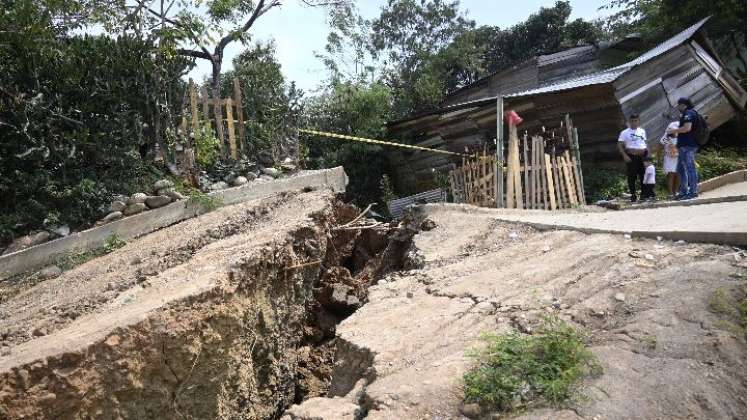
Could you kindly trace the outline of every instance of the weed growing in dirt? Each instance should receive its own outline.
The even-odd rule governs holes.
[[[100,247],[85,251],[81,250],[75,250],[64,253],[58,256],[55,260],[55,265],[59,267],[61,270],[66,271],[85,263],[97,257],[110,253],[119,248],[123,247],[126,243],[117,233],[113,232],[107,238],[104,245]]]
[[[640,338],[640,340],[648,349],[652,350],[656,349],[658,343],[657,338],[655,335],[645,335]]]
[[[209,212],[214,210],[218,208],[222,204],[222,200],[218,197],[214,197],[206,194],[198,190],[194,190],[189,193],[187,205],[197,205],[202,208],[204,212]]]
[[[588,350],[580,334],[573,328],[555,316],[544,317],[534,335],[523,335],[516,331],[503,335],[486,334],[482,338],[486,346],[469,354],[477,361],[477,365],[464,376],[465,402],[478,404],[488,410],[509,411],[536,404],[546,403],[557,405],[569,399],[573,394],[575,386],[584,376],[601,373],[601,369],[592,353]]]
[[[713,323],[715,327],[731,332],[738,335],[743,334],[747,335],[747,297],[738,298],[722,288],[717,288],[711,295],[708,301],[709,309],[715,314],[719,315],[722,318]]]

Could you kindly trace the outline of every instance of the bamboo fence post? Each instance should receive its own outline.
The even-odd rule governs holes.
[[[558,205],[559,208],[565,208],[565,195],[563,189],[563,184],[561,175],[561,171],[559,170],[557,157],[553,153],[551,156],[551,162],[555,183]]]
[[[223,124],[221,107],[223,101],[218,97],[213,97],[212,100],[213,102],[214,118],[216,126],[216,131],[219,142],[220,147],[223,152],[225,149],[225,137]]]
[[[506,206],[506,202],[504,199],[504,154],[503,145],[504,141],[503,130],[503,97],[499,94],[496,101],[496,163],[496,207],[501,208]]]
[[[553,180],[553,172],[552,172],[550,156],[545,153],[544,156],[546,172],[546,176],[547,180],[549,198],[550,210],[556,210],[557,206],[555,198],[555,188]]]
[[[570,206],[574,206],[576,203],[576,197],[575,192],[573,187],[573,183],[565,156],[561,156],[559,159],[563,162],[562,165],[562,170],[563,172],[565,185],[568,193],[568,199]]]
[[[232,102],[231,98],[226,98],[225,103],[228,135],[231,157],[234,159],[238,159],[238,154],[234,127],[234,123],[232,109]]]
[[[199,120],[197,98],[197,94],[195,85],[193,80],[190,77],[189,82],[189,89],[190,103],[191,113],[192,131],[193,135],[189,139],[193,139],[198,135],[199,131]],[[190,140],[190,147],[192,143]]]
[[[234,92],[234,104],[236,108],[237,119],[239,127],[238,128],[238,138],[239,146],[241,150],[245,150],[246,148],[245,126],[243,108],[243,101],[241,87],[240,83],[238,78],[234,78],[233,82]]]
[[[584,183],[583,172],[581,164],[580,148],[579,141],[578,130],[575,126],[573,129],[573,141],[575,145],[577,166],[577,175],[580,187],[579,189],[580,195],[580,202],[585,205],[586,204],[585,191],[585,187]]]
[[[524,184],[526,196],[525,202],[527,208],[531,208],[531,201],[529,196],[531,193],[531,187],[529,179],[529,163],[528,154],[527,135],[523,135],[523,174]]]

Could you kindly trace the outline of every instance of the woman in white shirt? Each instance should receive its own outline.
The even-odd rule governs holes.
[[[679,177],[677,171],[678,154],[677,145],[677,136],[666,134],[666,131],[670,131],[679,128],[679,122],[675,121],[670,123],[660,141],[662,148],[660,161],[662,161],[662,168],[667,180],[668,190],[673,197],[679,189]]]

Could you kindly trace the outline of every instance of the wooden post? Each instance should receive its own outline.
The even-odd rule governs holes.
[[[574,127],[573,132],[573,143],[575,144],[576,156],[576,165],[577,175],[579,183],[579,191],[580,195],[579,200],[582,204],[586,205],[585,192],[585,188],[584,184],[583,173],[581,165],[581,160],[579,142],[578,129]]]
[[[559,170],[557,158],[554,153],[551,156],[551,163],[553,174],[554,182],[556,193],[558,208],[565,208],[565,195],[563,189],[563,184],[561,171]]]
[[[523,193],[520,170],[519,144],[519,140],[516,126],[512,124],[509,124],[509,152],[511,156],[508,158],[513,162],[512,176],[514,183],[514,188],[516,203],[516,208],[523,209],[524,207]]]
[[[190,136],[189,147],[191,147],[193,142],[192,140],[199,134],[199,120],[196,88],[193,80],[190,77],[189,82],[190,110],[191,110],[192,136]]]
[[[527,208],[532,208],[532,202],[531,198],[532,190],[530,180],[530,161],[528,158],[528,141],[526,133],[523,137],[523,170],[524,186],[526,194],[525,204]]]
[[[245,126],[243,110],[243,101],[240,83],[238,78],[234,78],[233,84],[234,90],[234,104],[236,107],[236,114],[239,127],[238,132],[238,140],[239,146],[241,150],[245,150],[246,148],[245,142],[247,141],[245,135]]]
[[[555,188],[553,180],[553,174],[551,166],[550,156],[544,152],[544,158],[546,174],[547,184],[547,190],[549,197],[550,210],[556,210],[557,206],[555,198]]]
[[[227,126],[229,141],[230,151],[232,159],[238,159],[238,153],[237,149],[235,132],[234,127],[234,123],[232,109],[232,101],[230,97],[225,100],[225,105],[227,122]]]
[[[212,98],[214,107],[214,116],[216,127],[217,138],[218,138],[221,150],[225,150],[224,141],[225,141],[224,132],[223,122],[221,119],[222,112],[221,112],[220,108],[222,104],[221,98],[216,98]]]
[[[568,152],[566,151],[564,156],[562,156],[559,158],[562,163],[562,170],[564,177],[566,189],[568,193],[569,204],[574,207],[577,203],[577,199],[574,187],[573,186],[573,181],[571,176],[571,172],[566,157],[568,156]]]
[[[496,181],[496,206],[499,208],[505,207],[506,203],[504,200],[504,157],[503,144],[504,140],[503,133],[503,97],[499,94],[496,101],[497,113],[496,130]]]

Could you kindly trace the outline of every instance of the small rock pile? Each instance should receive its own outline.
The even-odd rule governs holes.
[[[67,236],[70,232],[70,228],[66,225],[61,227],[52,229],[49,231],[43,231],[33,232],[27,235],[17,238],[11,243],[8,246],[2,253],[2,255],[6,255],[15,252],[41,244],[62,236]]]
[[[154,183],[152,190],[152,195],[141,193],[136,193],[128,197],[122,195],[118,196],[110,203],[109,212],[105,217],[97,222],[95,226],[100,226],[125,217],[141,213],[148,210],[162,207],[172,202],[185,199],[184,195],[174,189],[174,183],[167,179],[163,179]]]
[[[297,171],[297,167],[290,159],[286,159],[279,167],[266,166],[247,160],[242,160],[230,163],[219,163],[209,172],[205,171],[201,171],[198,178],[201,190],[205,192],[217,191],[233,187],[237,187],[245,185],[251,182],[264,182],[279,178],[288,173],[292,173]]]

